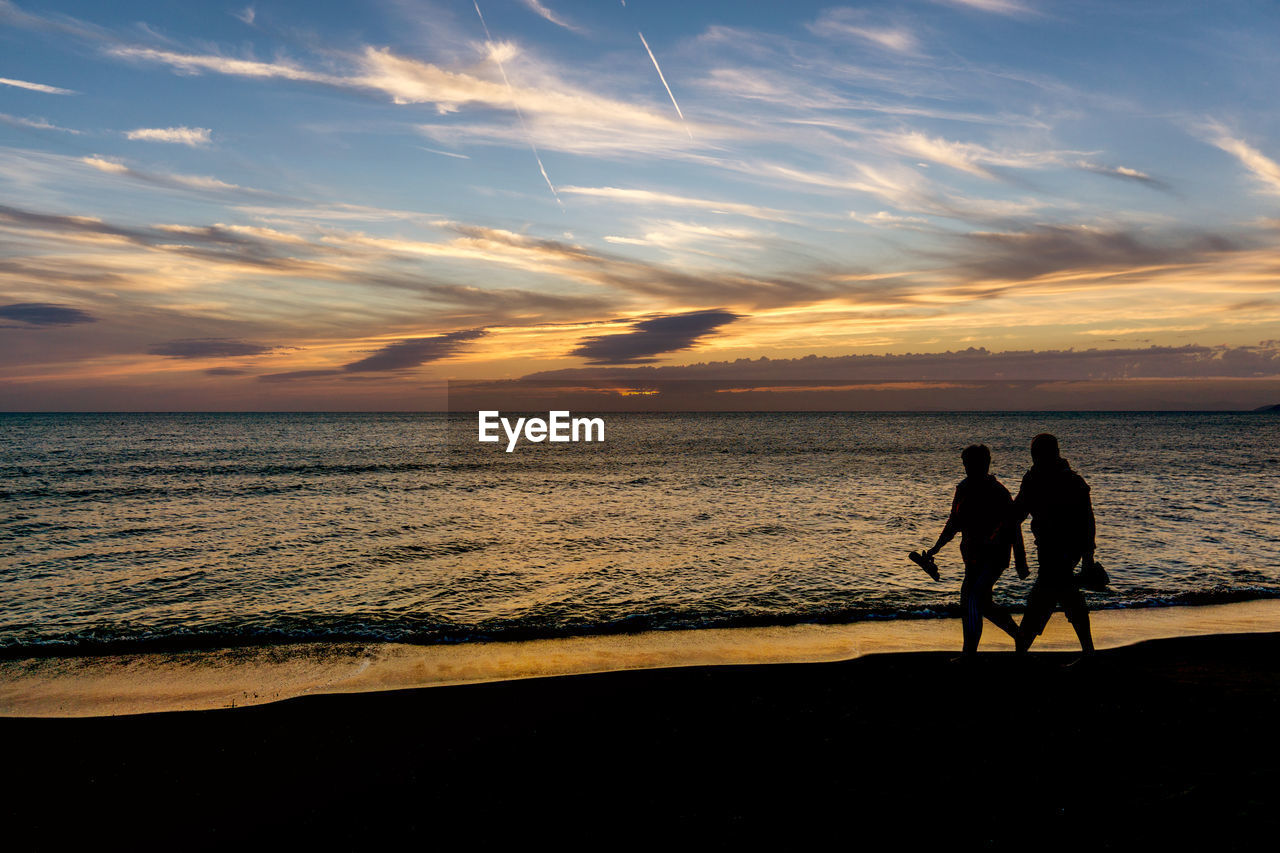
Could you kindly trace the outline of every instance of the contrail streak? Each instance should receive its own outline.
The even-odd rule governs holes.
[[[525,118],[516,98],[514,91],[498,53],[494,47],[493,41],[477,0],[473,0],[473,4],[481,21],[486,37],[487,44],[494,59],[498,66],[527,140],[543,178],[560,208],[565,209],[563,203],[544,166],[532,135],[529,131]]]
[[[690,139],[693,139],[692,134],[689,128],[681,110],[668,84],[655,56],[644,37],[642,32],[638,32],[640,39],[656,69],[661,81],[669,96],[678,115],[684,124]]]

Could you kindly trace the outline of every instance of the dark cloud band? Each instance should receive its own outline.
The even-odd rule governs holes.
[[[1194,378],[1266,378],[1280,376],[1280,341],[1265,341],[1256,346],[1197,346],[994,352],[981,348],[935,353],[808,357],[795,359],[755,359],[659,367],[598,367],[542,372],[525,379],[624,379],[748,381],[753,382],[878,381],[1061,381]]]
[[[463,350],[467,343],[488,334],[485,329],[467,329],[431,336],[402,340],[383,347],[364,358],[344,365],[339,369],[316,369],[267,374],[258,377],[260,381],[276,382],[335,376],[354,373],[365,373],[398,371],[449,358]]]
[[[48,303],[14,303],[0,306],[0,318],[23,323],[32,326],[62,326],[95,322],[97,318],[78,308]]]
[[[148,350],[149,354],[175,358],[192,359],[227,357],[238,357],[262,355],[272,352],[276,347],[231,339],[210,338],[206,339],[195,339],[175,340],[153,346]]]
[[[410,368],[443,359],[455,354],[468,342],[487,334],[482,328],[452,332],[440,335],[403,340],[384,347],[363,359],[344,365],[343,370],[349,372],[389,371]]]
[[[632,324],[631,331],[619,334],[590,337],[582,341],[570,354],[587,358],[589,363],[601,365],[622,364],[638,364],[654,361],[658,355],[692,348],[702,338],[737,319],[737,315],[726,311],[715,310],[686,313],[650,319]]]

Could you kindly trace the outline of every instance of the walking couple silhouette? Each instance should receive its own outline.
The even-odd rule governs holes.
[[[990,473],[991,451],[983,444],[967,446],[961,454],[966,476],[956,487],[950,517],[933,547],[910,556],[937,580],[938,574],[932,557],[959,533],[965,570],[961,591],[963,634],[963,659],[975,656],[982,633],[984,617],[1011,636],[1018,652],[1026,652],[1042,632],[1055,608],[1060,605],[1075,631],[1085,656],[1094,652],[1087,606],[1079,587],[1100,588],[1107,584],[1105,572],[1094,559],[1095,525],[1089,486],[1060,454],[1057,437],[1044,432],[1033,439],[1030,449],[1033,463],[1023,478],[1016,498]],[[1011,553],[1020,579],[1030,575],[1020,526],[1029,514],[1037,552],[1039,573],[1030,591],[1021,624],[1016,622],[1009,610],[992,602],[993,587],[1010,562]],[[1076,563],[1082,563],[1081,576],[1072,574]]]

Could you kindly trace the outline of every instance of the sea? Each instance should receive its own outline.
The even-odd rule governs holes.
[[[1113,579],[1109,591],[1087,594],[1093,608],[1144,608],[1280,597],[1280,416],[1238,413],[828,413],[606,414],[603,443],[480,444],[474,414],[0,414],[0,653],[13,657],[334,641],[450,644],[664,630],[936,618],[957,615],[962,565],[955,542],[938,555],[943,579],[933,582],[906,555],[932,544],[945,523],[966,444],[985,442],[993,452],[992,472],[1016,493],[1035,433],[1054,432],[1067,459],[1092,487],[1099,558]],[[1019,608],[1030,588],[1009,570],[996,589],[997,601]]]

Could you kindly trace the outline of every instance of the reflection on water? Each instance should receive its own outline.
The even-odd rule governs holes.
[[[1099,522],[1099,556],[1112,572],[1114,591],[1090,597],[1095,607],[1224,600],[1280,593],[1280,516],[1274,484],[1280,420],[1251,414],[909,414],[609,415],[604,445],[523,444],[513,453],[474,442],[475,419],[432,415],[5,415],[0,440],[0,599],[5,602],[0,641],[17,654],[36,645],[146,640],[180,645],[320,639],[413,642],[510,639],[666,628],[846,621],[869,617],[953,613],[959,576],[959,552],[942,552],[943,583],[932,583],[904,555],[930,543],[941,527],[960,468],[958,449],[975,440],[993,447],[993,471],[1015,491],[1031,436],[1046,429],[1061,437],[1064,453],[1091,483]],[[1028,586],[1009,577],[997,589],[997,599],[1018,605]]]

